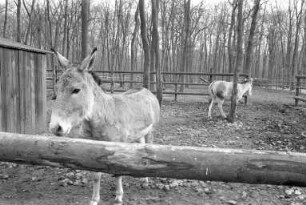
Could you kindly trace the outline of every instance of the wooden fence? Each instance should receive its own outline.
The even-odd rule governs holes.
[[[302,89],[304,89],[305,91],[306,88],[301,81],[306,79],[306,76],[296,76],[296,84],[295,91],[296,89],[294,98],[295,100],[295,105],[297,106],[299,101],[301,101],[306,102],[306,98],[305,93],[303,96]]]
[[[73,138],[5,133],[0,133],[0,161],[52,166],[103,172],[115,175],[127,175],[135,177],[162,177],[216,181],[248,183],[253,184],[268,184],[298,186],[302,186],[306,187],[306,154],[302,153],[250,150],[195,147],[131,143],[108,142]]]
[[[23,133],[39,133],[44,131],[46,127],[46,79],[47,57],[48,52],[43,50],[33,48],[25,45],[2,39],[0,39],[0,131]]]
[[[202,87],[207,85],[214,80],[221,80],[225,79],[231,80],[233,73],[212,73],[190,72],[162,72],[163,84],[164,89],[163,94],[173,95],[176,102],[178,95],[190,95],[207,96],[208,94],[207,89]],[[143,82],[142,80],[143,72],[139,71],[95,71],[102,79],[103,87],[108,91],[112,93],[115,92],[123,92],[130,88],[142,86]],[[49,70],[48,73],[48,88],[50,92],[53,88],[52,86],[54,77],[53,71]],[[193,92],[187,91],[190,89],[184,89],[191,86],[200,88],[198,92]],[[155,88],[156,81],[152,80],[150,84],[151,84],[151,90],[155,93]],[[55,77],[56,79],[61,75],[62,71],[57,71]],[[153,72],[150,74],[152,79],[155,79],[156,72]],[[247,77],[247,74],[240,74],[241,77]],[[205,83],[202,81],[203,77],[207,78]],[[185,78],[183,83],[181,79],[183,77]]]

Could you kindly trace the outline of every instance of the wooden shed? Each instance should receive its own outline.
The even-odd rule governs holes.
[[[31,134],[36,134],[44,132],[46,129],[46,111],[47,113],[46,81],[47,56],[49,52],[4,39],[0,37],[0,131],[20,133]]]

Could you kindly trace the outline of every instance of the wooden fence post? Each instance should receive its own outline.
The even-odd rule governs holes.
[[[210,68],[209,82],[211,83],[213,78],[212,72],[212,68]]]
[[[114,85],[113,74],[113,70],[111,73],[111,88],[110,89],[111,93],[114,93]]]
[[[177,86],[178,86],[176,81],[175,84],[175,102],[177,102]]]
[[[296,76],[297,83],[296,84],[296,97],[300,96],[299,95],[300,89],[300,80],[299,76]],[[298,98],[295,98],[295,106],[299,105],[298,104]]]

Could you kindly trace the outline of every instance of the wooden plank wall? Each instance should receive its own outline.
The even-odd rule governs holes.
[[[12,132],[30,134],[38,134],[46,131],[46,83],[46,54],[11,48],[4,48],[0,47],[0,131]]]

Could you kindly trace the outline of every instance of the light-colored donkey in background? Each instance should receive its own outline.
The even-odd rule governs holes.
[[[209,85],[208,92],[210,96],[210,103],[208,113],[208,117],[211,118],[211,110],[213,106],[214,103],[218,103],[218,107],[221,114],[223,118],[226,118],[226,114],[224,112],[222,107],[225,100],[230,100],[232,95],[233,86],[233,82],[221,81],[214,81]],[[237,91],[238,89],[237,98],[237,102],[242,99],[243,96],[247,91],[250,97],[252,95],[253,79],[251,78],[243,82],[237,84]]]
[[[160,112],[160,105],[155,95],[145,88],[130,90],[124,93],[116,95],[111,95],[104,92],[95,81],[93,75],[91,74],[96,52],[94,48],[90,55],[84,59],[80,65],[74,66],[63,56],[54,50],[54,52],[60,63],[66,70],[61,76],[56,86],[57,97],[52,110],[50,123],[49,127],[51,132],[58,136],[63,136],[68,134],[75,127],[81,125],[80,133],[78,137],[104,141],[127,142],[137,142],[144,143],[148,141],[155,125],[159,122]],[[94,172],[93,189],[93,193],[90,205],[97,205],[100,200],[100,185],[101,173]],[[116,193],[115,204],[121,204],[123,196],[122,177],[116,177]]]

